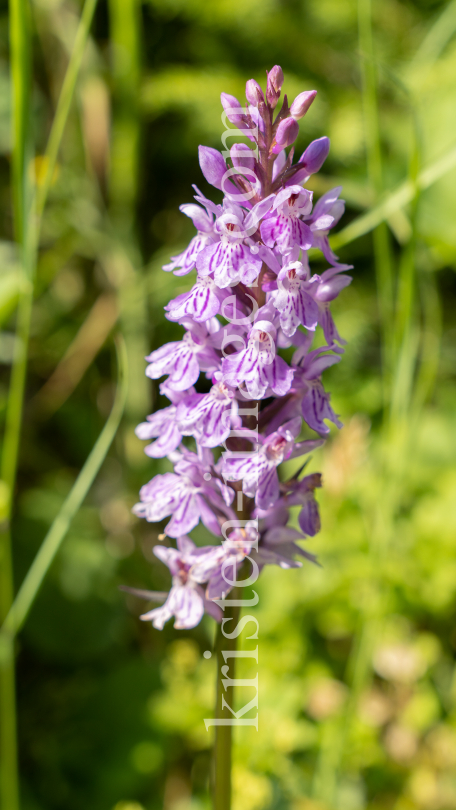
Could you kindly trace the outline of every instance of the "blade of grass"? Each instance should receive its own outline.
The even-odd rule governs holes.
[[[54,173],[60,146],[72,101],[76,84],[92,22],[97,0],[86,0],[82,12],[73,47],[58,101],[44,157],[42,178],[36,192],[36,225],[37,237],[39,234],[41,220]]]
[[[414,118],[414,139],[409,170],[409,180],[415,190],[414,198],[411,203],[411,212],[412,236],[403,253],[399,268],[394,333],[395,377],[392,389],[390,413],[390,425],[393,431],[402,430],[402,439],[407,443],[407,413],[409,409],[413,386],[413,380],[419,346],[418,327],[415,323],[416,250],[417,236],[417,214],[420,192],[417,182],[421,159],[422,147],[421,129],[417,114],[413,110]]]
[[[58,364],[43,386],[33,398],[30,404],[40,415],[48,417],[60,408],[76,387],[100,350],[117,321],[118,313],[115,299],[112,293],[102,293],[95,302],[75,337]]]
[[[13,143],[12,162],[12,187],[14,228],[16,240],[19,244],[23,244],[26,222],[26,216],[30,199],[30,181],[26,170],[28,161],[31,156],[30,143],[30,90],[31,86],[30,75],[31,68],[30,39],[30,21],[29,8],[27,0],[11,0],[9,7],[9,29],[12,107],[12,139]]]
[[[29,7],[28,0],[11,0],[9,8],[9,24],[12,110],[12,176],[13,224],[15,237],[20,249],[20,259],[23,271],[29,278],[31,271],[26,244],[26,226],[31,194],[30,179],[27,167],[31,152],[30,144],[31,134],[30,118],[31,56]],[[7,501],[0,533],[0,622],[4,619],[12,602],[14,590],[11,539],[9,522],[16,471],[24,384],[26,367],[26,347],[28,340],[32,295],[31,285],[26,285],[20,294],[16,330],[15,349],[8,398],[0,471],[6,493]],[[0,663],[0,792],[1,806],[10,810],[19,810],[19,791],[17,747],[15,680],[13,650],[10,644],[9,655]]]
[[[7,493],[6,510],[0,532],[0,620],[3,621],[11,606],[14,591],[11,546],[10,521],[17,468],[26,375],[28,348],[34,289],[33,287],[40,223],[73,93],[96,0],[86,0],[72,56],[65,79],[47,151],[47,171],[41,189],[35,194],[30,173],[28,169],[32,155],[31,90],[31,38],[28,0],[10,0],[10,36],[13,140],[12,174],[13,219],[16,241],[20,247],[22,272],[28,282],[23,286],[18,305],[15,347],[7,402],[4,437],[1,459],[1,474]],[[18,810],[19,806],[14,659],[13,645],[10,639],[6,644],[6,654],[0,664],[0,796],[4,809]]]
[[[11,65],[13,104],[13,158],[12,162],[13,202],[16,239],[22,250],[22,266],[25,277],[29,283],[24,285],[19,301],[14,355],[8,398],[1,463],[1,475],[10,492],[11,499],[15,482],[22,416],[30,325],[33,297],[33,284],[40,223],[73,93],[94,11],[96,0],[86,0],[76,36],[74,49],[68,66],[46,152],[46,168],[42,185],[36,190],[32,189],[28,165],[31,154],[30,136],[31,130],[29,92],[31,80],[27,72],[30,68],[30,58],[28,41],[30,37],[28,6],[26,0],[12,0],[10,13]],[[9,522],[11,504],[5,519]],[[24,223],[28,224],[24,231]]]
[[[439,15],[418,49],[412,62],[412,66],[415,63],[432,65],[437,59],[456,31],[456,0],[452,0],[443,10]]]
[[[31,79],[27,72],[31,66],[28,41],[30,24],[26,0],[12,0],[10,13],[11,65],[13,104],[13,149],[12,172],[14,220],[17,243],[21,246],[23,274],[29,283],[24,285],[19,301],[16,331],[15,351],[9,388],[1,462],[1,476],[11,494],[6,520],[8,525],[11,511],[11,502],[16,476],[27,362],[27,356],[33,298],[33,284],[40,223],[73,93],[95,6],[97,0],[86,0],[76,38],[75,45],[65,78],[46,154],[48,158],[43,183],[35,193],[32,189],[28,167],[31,150],[30,142],[31,124],[29,120],[30,103],[28,98]],[[7,568],[8,551],[8,527],[2,532],[3,558],[5,562],[1,569]],[[4,582],[1,593],[8,594],[8,587]],[[6,603],[9,597],[4,595]]]
[[[24,291],[25,286],[27,283],[23,276],[22,269],[18,269],[17,271],[5,273],[0,280],[0,325],[6,321],[15,310],[21,295]]]
[[[441,178],[456,167],[456,147],[454,147],[444,155],[419,173],[416,179],[416,184],[407,179],[395,190],[386,195],[380,203],[365,214],[357,218],[333,237],[331,239],[331,247],[336,250],[367,234],[384,221],[396,211],[410,203],[414,198],[417,189],[423,191],[429,188]]]
[[[421,270],[419,277],[419,285],[422,311],[423,315],[423,327],[421,337],[421,362],[413,394],[413,417],[415,421],[424,404],[432,394],[436,380],[439,362],[442,331],[442,309],[433,269],[425,271]]]
[[[109,215],[113,249],[110,262],[119,269],[115,272],[121,328],[126,341],[131,381],[126,407],[125,438],[125,448],[130,466],[142,463],[128,439],[133,435],[132,426],[147,413],[150,407],[150,387],[144,373],[144,357],[147,353],[149,340],[146,283],[141,252],[133,226],[138,195],[140,175],[139,170],[141,126],[141,117],[139,107],[139,91],[142,47],[141,6],[136,0],[109,0],[108,5],[112,50],[113,102],[113,112],[109,185]]]
[[[377,70],[374,49],[371,0],[358,0],[358,14],[359,46],[361,57],[360,63],[362,80],[362,91],[368,177],[377,202],[383,192],[383,177],[377,93]],[[393,271],[388,229],[385,222],[380,222],[373,232],[375,269],[377,282],[377,293],[379,305],[379,315],[382,340],[382,361],[384,400],[387,396],[391,374],[392,352],[391,340],[393,312]]]
[[[382,597],[382,586],[375,561],[380,545],[378,541],[381,535],[377,531],[374,542],[370,536],[369,560],[374,572],[366,583],[365,601],[359,616],[359,630],[356,636],[355,645],[349,664],[347,679],[350,685],[350,694],[342,719],[331,728],[331,733],[326,735],[320,750],[313,785],[313,796],[329,807],[335,806],[338,779],[347,739],[350,733],[361,693],[369,675],[374,630]],[[371,0],[358,0],[358,22],[365,130],[367,167],[370,184],[376,199],[382,194],[382,162],[377,93],[377,69],[375,60]],[[389,236],[386,223],[381,220],[375,223],[373,236],[374,256],[380,324],[383,386],[383,405],[385,414],[389,401],[393,363],[393,317],[394,311],[392,263],[390,252]]]
[[[118,364],[118,381],[115,399],[110,415],[99,437],[78,476],[60,511],[48,532],[20,588],[1,629],[4,638],[10,643],[22,627],[46,575],[57,553],[73,519],[83,502],[107,454],[118,428],[125,406],[128,384],[126,348],[122,338],[118,338],[116,344]]]

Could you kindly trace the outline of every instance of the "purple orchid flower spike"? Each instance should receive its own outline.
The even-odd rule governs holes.
[[[284,82],[283,70],[276,64],[267,75],[266,88],[252,79],[247,82],[245,107],[233,96],[222,92],[223,119],[232,123],[231,136],[248,136],[250,144],[235,142],[227,154],[202,145],[199,150],[200,167],[207,182],[224,194],[222,203],[211,201],[195,185],[195,203],[183,205],[180,210],[193,221],[197,233],[182,253],[163,268],[181,277],[196,269],[197,277],[165,306],[167,320],[183,326],[184,336],[159,347],[148,356],[146,374],[154,380],[166,376],[159,389],[170,401],[136,428],[137,437],[149,442],[144,451],[152,458],[168,457],[174,471],[161,473],[143,487],[133,513],[150,522],[165,522],[165,533],[177,542],[177,548],[156,547],[155,553],[170,569],[173,584],[165,602],[142,616],[160,630],[173,615],[176,628],[193,628],[206,612],[220,620],[222,603],[247,565],[258,573],[267,564],[296,569],[305,560],[316,562],[316,557],[301,544],[318,533],[321,524],[315,492],[322,482],[318,472],[284,481],[279,471],[283,461],[309,453],[323,443],[331,422],[342,427],[321,380],[327,368],[341,361],[343,343],[331,314],[331,302],[351,283],[350,266],[341,263],[330,247],[328,236],[345,209],[338,188],[324,194],[313,207],[313,194],[302,185],[321,167],[329,152],[329,139],[324,137],[311,142],[296,164],[292,148],[301,120],[315,101],[316,91],[302,91],[289,106],[286,95],[279,110],[275,112]],[[311,275],[308,250],[319,248],[330,265],[321,275]],[[213,537],[215,545],[197,547],[187,535],[201,522]],[[302,426],[319,434],[319,438],[299,440]],[[323,331],[327,344],[313,349],[315,335]],[[290,509],[298,507],[298,528],[290,524]],[[290,365],[281,354],[295,347]]]
[[[221,622],[222,612],[219,606],[212,601],[206,598],[204,591],[192,574],[192,568],[196,547],[189,538],[184,536],[177,539],[177,549],[155,546],[154,553],[169,569],[172,575],[172,586],[167,599],[161,607],[155,608],[139,617],[144,621],[151,621],[154,627],[161,630],[166,622],[171,618],[175,617],[174,628],[179,629],[191,629],[199,623],[205,611]],[[203,550],[208,558],[211,554],[211,548]]]

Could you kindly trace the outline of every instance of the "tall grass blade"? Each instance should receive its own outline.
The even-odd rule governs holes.
[[[417,175],[416,183],[407,180],[395,190],[386,195],[382,201],[368,212],[358,217],[331,239],[331,245],[334,250],[347,245],[370,232],[379,224],[384,221],[398,210],[404,207],[412,201],[417,190],[424,191],[456,167],[456,146]]]
[[[430,65],[437,60],[441,53],[456,31],[456,0],[452,0],[442,11],[422,42],[415,55],[412,64],[423,64]]]
[[[15,237],[20,249],[20,259],[24,273],[30,275],[26,244],[26,230],[31,192],[29,175],[27,168],[31,155],[30,96],[31,81],[30,24],[28,0],[11,0],[9,10],[9,21],[12,117],[12,176],[13,224]],[[10,383],[0,470],[7,501],[0,532],[0,622],[4,619],[11,605],[14,591],[11,540],[9,521],[16,471],[26,366],[26,348],[29,330],[32,294],[30,288],[25,288],[20,296],[16,331],[15,350]],[[1,806],[10,810],[19,810],[19,788],[17,754],[15,676],[12,644],[0,662],[0,792]]]
[[[130,450],[128,435],[133,435],[129,427],[143,417],[150,407],[150,387],[144,373],[144,357],[148,352],[149,335],[148,330],[149,321],[143,258],[134,228],[134,224],[140,176],[140,141],[142,124],[139,107],[142,35],[141,16],[141,5],[135,0],[109,0],[108,4],[111,42],[112,46],[113,112],[109,185],[109,216],[112,224],[113,250],[112,262],[120,268],[117,275],[118,303],[122,333],[126,341],[131,383],[126,405],[126,420],[127,440],[125,446],[129,463],[137,464],[137,457]]]
[[[67,69],[61,90],[45,153],[45,158],[43,162],[43,175],[36,192],[36,209],[37,231],[39,233],[41,219],[53,177],[62,138],[72,101],[76,84],[92,22],[97,0],[86,0],[84,5]]]
[[[119,338],[116,345],[118,361],[118,381],[115,399],[110,415],[98,439],[86,461],[60,511],[48,532],[21,586],[2,627],[2,633],[12,639],[22,627],[36,596],[74,517],[82,504],[105,458],[116,433],[124,410],[128,387],[126,350],[124,340]]]

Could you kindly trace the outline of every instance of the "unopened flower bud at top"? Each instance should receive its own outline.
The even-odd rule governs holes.
[[[222,92],[221,95],[221,103],[229,121],[238,127],[245,122],[245,115],[241,105],[237,98],[229,94]]]
[[[275,108],[280,97],[282,87],[284,80],[283,72],[281,66],[275,65],[268,74],[266,96],[267,94],[267,100],[272,109]]]
[[[290,114],[294,119],[298,120],[304,116],[310,107],[317,94],[316,89],[311,91],[305,91],[299,94],[294,100],[290,108]]]
[[[273,154],[277,154],[284,148],[292,144],[296,139],[299,132],[299,126],[294,118],[290,117],[281,121],[278,126],[273,146],[271,150]]]
[[[296,165],[297,170],[286,184],[298,184],[303,182],[312,174],[316,173],[320,169],[329,153],[330,143],[329,138],[323,136],[322,138],[312,141],[305,151]]]
[[[258,106],[259,102],[264,102],[264,95],[262,90],[260,86],[254,79],[249,79],[246,84],[246,98],[248,102],[254,106]]]
[[[301,157],[298,163],[302,163],[306,167],[308,174],[313,174],[320,170],[320,169],[329,154],[330,142],[329,138],[325,136],[311,142]]]

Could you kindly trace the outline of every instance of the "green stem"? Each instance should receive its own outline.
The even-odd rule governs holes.
[[[213,810],[230,810],[231,806],[232,737],[232,725],[227,725],[215,726],[213,789]],[[222,683],[222,668],[227,663],[222,653],[236,650],[237,644],[237,638],[230,639],[223,634],[222,625],[218,625],[215,647],[217,656],[216,711],[215,715],[217,719],[233,719],[231,712],[223,706],[223,697],[230,706],[234,706],[234,687],[229,687],[225,690]],[[226,606],[224,613],[224,619],[234,619],[229,625],[230,631],[234,628],[237,623],[240,611],[240,606]],[[229,659],[229,666],[230,678],[234,679],[235,657]],[[235,600],[238,596],[240,589],[233,589],[229,598]]]

